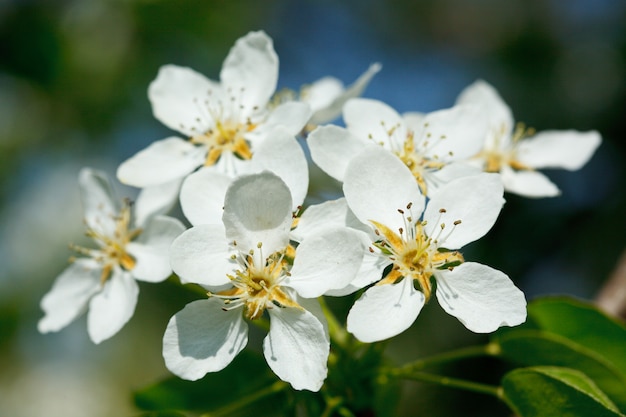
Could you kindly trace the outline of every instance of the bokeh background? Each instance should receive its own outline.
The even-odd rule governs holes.
[[[152,117],[146,90],[161,65],[170,63],[189,66],[216,80],[224,57],[235,40],[249,31],[263,29],[273,38],[281,66],[279,86],[295,89],[329,74],[349,84],[374,61],[384,64],[364,95],[384,101],[400,111],[431,111],[451,106],[460,90],[480,77],[494,85],[512,108],[516,119],[538,129],[598,129],[605,140],[589,164],[579,172],[547,171],[564,192],[559,198],[528,200],[509,195],[499,222],[488,236],[465,251],[466,257],[504,270],[531,298],[546,294],[569,294],[591,300],[610,274],[626,243],[625,107],[626,89],[626,2],[619,0],[478,0],[388,0],[334,1],[324,0],[2,0],[0,8],[0,415],[13,417],[52,416],[130,416],[137,414],[130,392],[169,375],[161,359],[161,338],[168,319],[192,297],[171,284],[143,284],[135,317],[116,337],[94,346],[87,337],[84,317],[57,334],[39,335],[35,326],[42,314],[37,304],[66,264],[70,252],[66,244],[83,242],[76,176],[82,166],[94,166],[113,175],[118,163],[171,132]],[[426,354],[484,341],[485,337],[472,334],[432,302],[411,330],[394,339],[387,351],[399,364]],[[507,410],[486,397],[415,383],[405,384],[399,415],[507,415]],[[499,364],[488,362],[465,363],[444,372],[493,383]],[[312,170],[314,198],[333,194],[338,187]],[[132,196],[135,190],[118,186],[119,196]],[[341,315],[348,307],[335,305]]]

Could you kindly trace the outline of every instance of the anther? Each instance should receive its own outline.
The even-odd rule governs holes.
[[[455,225],[455,226],[461,224],[462,221],[461,220],[457,220],[452,223]]]
[[[441,208],[439,211],[439,213],[445,213],[448,211],[444,208]]]

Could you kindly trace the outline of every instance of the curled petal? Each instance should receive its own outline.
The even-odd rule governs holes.
[[[262,243],[262,252],[267,256],[286,247],[289,239],[289,232],[292,222],[292,198],[288,187],[279,177],[272,173],[266,172],[241,177],[235,180],[228,190],[225,198],[223,220],[228,239],[236,242],[238,248],[243,254],[252,251],[259,253],[258,243]]]
[[[90,259],[79,259],[70,265],[56,280],[51,289],[43,298],[40,305],[45,314],[38,324],[38,330],[43,333],[57,331],[65,327],[86,310],[90,298],[100,290],[101,269],[96,262]]]
[[[526,321],[526,301],[524,295],[503,272],[481,264],[470,262],[465,262],[451,271],[445,270],[436,274],[437,285],[436,294],[439,303],[446,312],[457,318],[470,330],[477,333],[485,333],[492,332],[502,326],[516,326]]]
[[[309,123],[316,125],[329,122],[340,116],[343,106],[349,99],[357,97],[361,95],[375,74],[379,72],[382,67],[380,63],[374,63],[352,84],[344,90],[342,83],[331,77],[326,77],[312,84],[307,91],[306,97],[302,100],[309,103],[314,112],[310,119]]]
[[[294,389],[299,390],[319,391],[327,375],[327,366],[330,344],[323,325],[316,316],[304,309],[275,307],[269,310],[270,318],[270,331],[263,344],[264,355],[269,366],[279,378],[291,384]]]
[[[104,286],[101,292],[93,296],[90,302],[89,311],[87,318],[88,332],[92,341],[97,344],[113,336],[127,323],[134,313],[139,291],[138,283],[132,278],[131,274],[120,269],[114,269],[113,273]]]
[[[347,323],[347,330],[360,340],[364,342],[373,342],[388,339],[401,333],[410,327],[417,317],[425,302],[424,294],[415,289],[412,280],[404,278],[400,283],[375,286],[368,289],[355,303],[348,314]]]
[[[117,174],[118,179],[123,183],[137,187],[146,187],[164,184],[184,177],[203,164],[206,154],[206,148],[202,146],[196,146],[180,138],[172,137],[153,143],[124,162],[118,167]]]
[[[599,133],[595,131],[585,132],[580,132],[572,130],[566,131],[543,131],[530,138],[520,141],[517,150],[517,155],[518,159],[522,164],[536,169],[543,168],[561,168],[569,170],[577,170],[587,163],[601,143],[601,137]]]
[[[216,299],[192,301],[169,320],[163,339],[163,355],[167,368],[176,375],[187,380],[197,380],[201,378],[207,373],[221,370],[231,363],[235,356],[246,346],[248,327],[242,318],[240,309],[223,311],[223,301]]]

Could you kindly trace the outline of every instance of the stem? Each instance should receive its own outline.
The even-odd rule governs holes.
[[[339,322],[333,312],[331,311],[323,297],[318,297],[318,300],[328,323],[329,333],[332,341],[336,342],[340,346],[345,348],[347,344],[350,339],[350,335],[348,333]]]
[[[501,387],[490,385],[454,378],[447,377],[423,372],[412,372],[414,373],[397,375],[407,379],[433,383],[452,388],[454,388],[490,395],[502,400]]]
[[[499,345],[490,342],[489,344],[477,346],[470,346],[420,359],[397,368],[390,371],[391,375],[405,375],[420,371],[427,367],[435,365],[473,357],[484,356],[497,356],[500,352]]]
[[[202,414],[201,417],[208,417],[229,416],[234,412],[240,410],[249,405],[263,398],[277,393],[287,388],[288,384],[282,381],[277,381],[268,387],[255,392],[247,396],[238,399],[236,403],[230,404],[209,413]]]

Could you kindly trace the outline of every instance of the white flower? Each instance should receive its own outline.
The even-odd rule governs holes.
[[[461,105],[427,114],[410,113],[402,116],[389,106],[377,100],[355,98],[348,101],[342,110],[347,129],[335,126],[319,127],[310,134],[307,141],[309,145],[313,161],[328,174],[339,181],[343,181],[346,169],[351,159],[370,144],[377,144],[400,159],[411,171],[424,194],[432,194],[433,190],[454,178],[477,173],[474,168],[461,162],[479,151],[486,133],[487,121],[475,106]]]
[[[87,322],[89,335],[94,343],[99,343],[117,333],[133,315],[139,290],[136,280],[150,282],[164,281],[172,272],[169,262],[169,248],[173,240],[184,230],[184,226],[176,219],[163,216],[146,216],[146,223],[140,228],[134,228],[129,203],[120,206],[115,198],[110,184],[105,174],[85,167],[78,176],[88,236],[96,242],[98,248],[94,249],[72,246],[76,251],[87,257],[74,259],[72,263],[56,280],[52,288],[42,299],[41,306],[45,314],[38,324],[39,331],[45,333],[62,329],[89,308]]]
[[[371,243],[370,251],[383,258],[382,269],[389,268],[387,275],[366,291],[350,310],[347,322],[348,330],[362,341],[369,342],[390,338],[406,330],[414,321],[433,292],[433,278],[436,283],[435,296],[445,311],[456,317],[469,329],[475,332],[491,332],[504,325],[512,326],[522,323],[526,316],[526,302],[523,294],[504,273],[478,263],[466,262],[457,250],[484,235],[493,225],[504,203],[502,185],[497,175],[484,173],[453,180],[443,187],[426,204],[410,171],[396,158],[377,146],[364,151],[351,162],[345,173],[344,191],[349,207],[360,221],[370,225],[376,234],[376,240]]]
[[[492,86],[484,81],[479,80],[463,90],[457,100],[457,104],[469,104],[480,106],[489,117],[489,131],[485,138],[483,149],[475,158],[481,168],[488,172],[499,172],[506,191],[528,197],[552,197],[560,194],[559,188],[543,174],[535,170],[543,168],[559,168],[572,171],[580,169],[590,159],[601,142],[601,137],[597,131],[581,132],[572,130],[560,131],[545,131],[535,134],[532,129],[527,129],[521,124],[515,126],[511,110]]]
[[[277,376],[288,382],[296,389],[319,390],[326,376],[329,341],[325,319],[315,298],[330,290],[344,287],[352,280],[360,265],[363,251],[361,241],[351,230],[344,228],[327,229],[316,235],[310,235],[293,252],[289,236],[292,223],[292,200],[289,189],[280,178],[269,172],[237,178],[228,189],[224,203],[223,225],[205,224],[194,226],[176,239],[172,246],[171,265],[184,283],[191,282],[213,288],[208,299],[191,302],[171,319],[164,334],[163,351],[166,367],[183,379],[195,380],[226,367],[247,343],[247,322],[243,319],[256,320],[267,311],[270,318],[270,331],[263,344],[266,361]]]
[[[341,81],[334,77],[328,76],[320,79],[307,86],[302,88],[299,99],[311,106],[312,114],[308,124],[315,126],[332,121],[340,116],[344,105],[349,99],[357,97],[361,95],[375,74],[379,72],[381,68],[380,63],[374,63],[352,84],[346,88]]]
[[[269,137],[277,126],[282,126],[294,136],[301,131],[311,114],[309,106],[305,103],[293,102],[284,103],[276,107],[270,106],[270,99],[275,90],[278,77],[278,58],[273,48],[272,40],[263,32],[251,32],[236,42],[223,63],[219,82],[213,81],[188,68],[171,65],[163,66],[149,88],[148,92],[155,117],[167,126],[183,134],[188,140],[177,137],[171,137],[155,142],[120,165],[117,174],[121,182],[138,187],[160,187],[159,192],[151,193],[151,197],[159,197],[163,200],[153,205],[165,206],[176,198],[182,179],[202,165],[212,167],[217,171],[230,176],[236,176],[247,162],[254,157],[257,146]],[[168,198],[162,197],[166,191]]]
[[[277,128],[272,136],[256,147],[255,156],[247,165],[243,166],[243,171],[249,174],[256,173],[266,170],[271,171],[280,177],[287,185],[291,191],[293,207],[292,211],[296,212],[304,201],[308,188],[308,164],[303,150],[293,135],[281,128]],[[226,191],[235,178],[207,167],[190,174],[184,181],[180,193],[180,202],[183,213],[192,225],[207,224],[222,224],[222,215]]]

